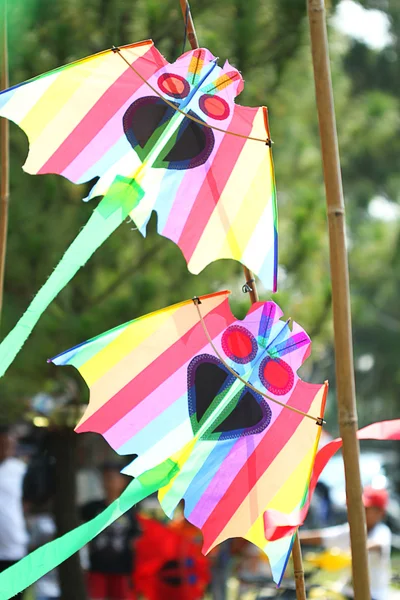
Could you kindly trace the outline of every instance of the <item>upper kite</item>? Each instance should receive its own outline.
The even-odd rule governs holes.
[[[277,255],[277,231],[276,196],[266,108],[249,108],[236,105],[233,101],[243,88],[243,81],[239,72],[227,63],[221,69],[209,50],[199,49],[184,54],[173,64],[167,63],[150,40],[106,51],[45,74],[0,94],[0,115],[16,122],[27,134],[31,146],[24,169],[31,174],[59,173],[78,185],[98,178],[88,197],[104,196],[86,225],[79,233],[15,327],[0,344],[0,377],[4,374],[48,306],[92,255],[127,217],[131,218],[144,236],[153,210],[158,214],[158,232],[173,241],[181,248],[191,272],[198,273],[211,262],[223,258],[236,259],[256,273],[268,289],[276,291]]]
[[[236,105],[234,100],[244,87],[240,73],[226,62],[223,68],[219,67],[214,56],[206,49],[191,50],[170,65],[150,40],[102,52],[40,76],[0,94],[0,115],[17,123],[28,136],[31,145],[24,169],[31,174],[57,173],[78,184],[100,177],[88,198],[107,194],[114,183],[132,184],[141,191],[129,214],[144,236],[153,209],[158,213],[158,233],[175,242],[182,250],[190,271],[196,274],[213,261],[223,258],[237,259],[257,274],[268,289],[276,291],[277,251],[276,197],[266,107],[250,108]]]

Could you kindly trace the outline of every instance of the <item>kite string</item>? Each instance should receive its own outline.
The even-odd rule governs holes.
[[[196,117],[185,112],[161,95],[156,88],[149,83],[129,62],[122,54],[120,48],[113,46],[112,51],[120,56],[128,66],[151,90],[169,106],[189,119],[207,128],[238,137],[249,140],[261,142],[271,147],[272,141],[268,138],[264,139],[245,135],[235,132],[223,129],[213,125],[211,125],[200,119],[196,118]]]
[[[316,422],[317,425],[322,426],[324,422],[322,418],[313,416],[296,408],[281,402],[276,399],[269,396],[256,388],[244,379],[233,369],[227,364],[215,346],[205,323],[199,307],[200,301],[196,296],[193,300],[196,307],[201,324],[208,341],[216,355],[228,371],[254,392],[272,402],[276,403],[282,407],[297,413]]]

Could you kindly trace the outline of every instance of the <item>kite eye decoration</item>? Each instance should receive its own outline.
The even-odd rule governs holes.
[[[284,361],[279,358],[274,358],[266,357],[260,364],[259,372],[260,380],[268,391],[273,394],[279,396],[286,395],[292,388],[294,384],[294,373],[290,366]]]
[[[200,97],[199,104],[201,110],[208,116],[216,120],[223,120],[228,117],[230,112],[228,103],[223,99],[217,96],[210,94],[205,94]]]
[[[177,99],[182,99],[187,97],[190,91],[190,86],[186,79],[179,75],[164,73],[158,79],[158,85],[161,91],[170,96]]]
[[[249,330],[239,325],[233,325],[226,330],[223,335],[221,341],[222,347],[226,355],[234,362],[240,364],[246,364],[252,361],[256,356],[258,347],[256,339]]]

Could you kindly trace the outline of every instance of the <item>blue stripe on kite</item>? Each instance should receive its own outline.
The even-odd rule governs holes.
[[[0,110],[11,100],[15,92],[17,87],[21,87],[19,86],[15,86],[15,88],[11,88],[0,92]]]
[[[221,467],[221,465],[237,441],[237,439],[219,441],[210,454],[204,463],[202,467],[195,476],[184,495],[185,503],[185,516],[189,518],[192,511],[193,511],[214,477]]]
[[[95,163],[81,176],[77,182],[78,184],[87,182],[96,177],[107,172],[108,170],[126,154],[134,152],[125,135],[123,134],[115,144],[109,148],[109,150]]]
[[[180,186],[188,170],[183,170],[179,171],[175,170],[170,171],[166,170],[165,174],[162,180],[159,193],[155,204],[154,209],[157,213],[158,218],[157,221],[157,231],[162,235],[163,230],[165,227]]]
[[[139,450],[142,455],[156,443],[166,436],[173,429],[182,424],[185,420],[189,419],[187,396],[186,392],[172,404],[153,419],[135,435],[121,446],[117,451],[121,455],[137,454]],[[124,418],[130,419],[129,414]]]

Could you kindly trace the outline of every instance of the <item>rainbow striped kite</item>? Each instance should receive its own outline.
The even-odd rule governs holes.
[[[222,69],[208,50],[200,49],[183,54],[174,64],[168,63],[149,40],[120,48],[108,50],[37,77],[0,94],[0,115],[17,123],[27,134],[30,145],[29,154],[23,169],[32,174],[56,173],[79,185],[99,177],[88,197],[104,196],[87,224],[77,237],[16,326],[0,346],[0,376],[4,374],[47,306],[111,233],[129,216],[144,236],[153,210],[157,212],[159,233],[175,242],[182,250],[190,271],[196,274],[217,259],[232,258],[241,262],[257,274],[268,289],[276,291],[277,255],[277,222],[275,185],[266,107],[252,108],[236,105],[234,100],[244,87],[240,73],[226,62]]]
[[[276,581],[280,581],[291,547],[291,537],[267,542],[264,527],[266,511],[279,511],[283,520],[304,505],[321,429],[316,423],[323,415],[327,385],[304,383],[296,373],[310,352],[310,339],[301,327],[295,323],[281,321],[282,312],[274,302],[254,303],[243,322],[232,316],[228,300],[229,292],[225,291],[201,297],[199,305],[191,299],[127,323],[59,355],[51,360],[57,365],[72,365],[78,369],[90,389],[89,405],[77,428],[78,432],[99,432],[120,455],[139,455],[123,472],[138,477],[169,458],[177,469],[169,484],[159,491],[160,503],[169,517],[183,498],[186,518],[203,531],[205,553],[227,538],[241,536],[254,543],[268,554]]]

